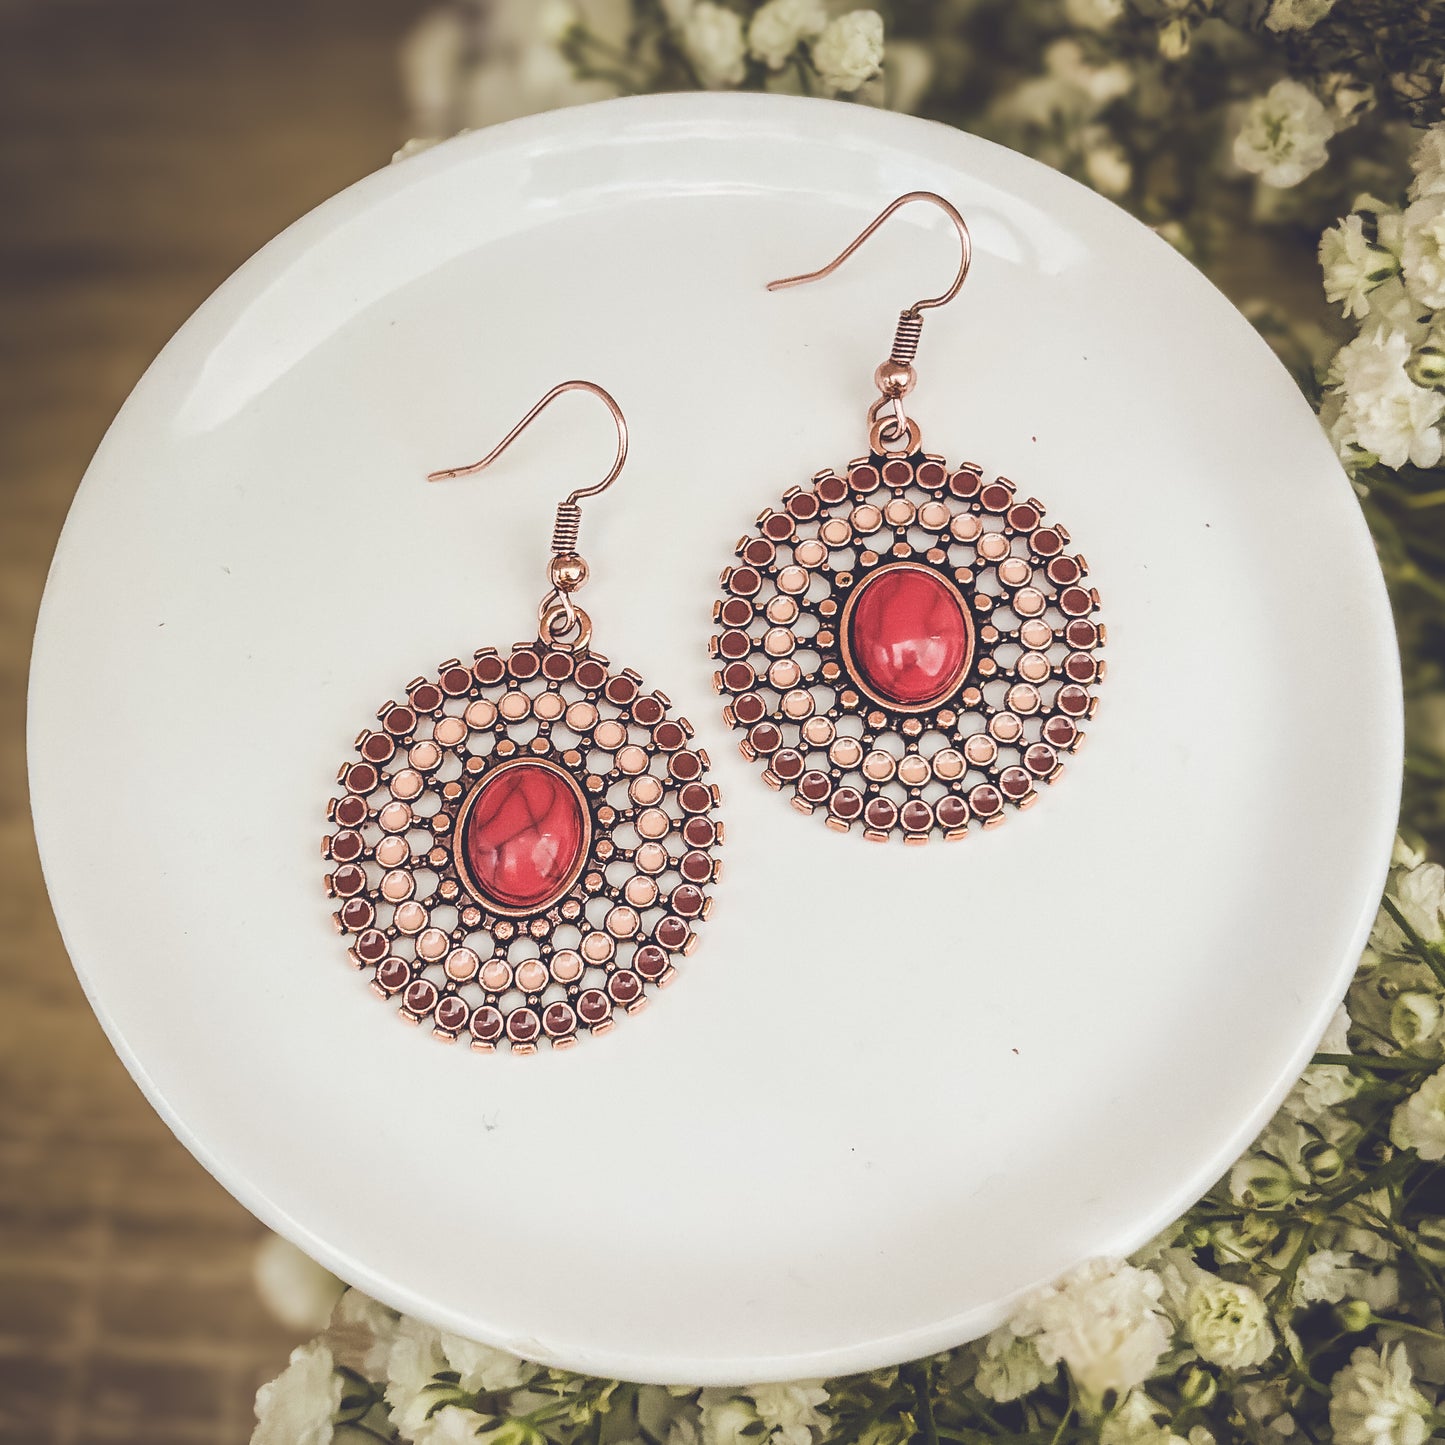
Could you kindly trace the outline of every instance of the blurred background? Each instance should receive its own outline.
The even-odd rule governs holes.
[[[81,994],[50,915],[32,841],[25,784],[24,703],[30,641],[49,559],[74,490],[111,417],[170,334],[237,265],[299,215],[368,172],[452,134],[536,110],[619,94],[680,89],[765,89],[914,112],[997,139],[1064,171],[1123,205],[1201,267],[1257,325],[1322,414],[1376,536],[1400,627],[1410,729],[1403,832],[1438,855],[1445,829],[1445,7],[1388,0],[880,0],[876,10],[827,0],[0,0],[0,1202],[0,1442],[242,1442],[251,1435],[253,1394],[324,1314],[330,1286],[296,1260],[256,1253],[264,1233],[169,1136],[112,1054]]]
[[[47,565],[72,495],[108,423],[151,359],[204,297],[266,240],[324,198],[386,162],[406,135],[397,46],[421,8],[404,0],[35,0],[0,0],[0,571],[0,1435],[0,1441],[63,1445],[91,1442],[243,1442],[251,1435],[253,1395],[303,1333],[279,1326],[262,1306],[251,1276],[260,1227],[193,1161],[146,1104],[101,1033],[72,973],[48,907],[29,825],[23,735],[28,650]]]

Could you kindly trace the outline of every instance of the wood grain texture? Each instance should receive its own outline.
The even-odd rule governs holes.
[[[206,1175],[154,1116],[108,1047],[70,970],[45,897],[29,823],[24,770],[24,699],[30,640],[48,562],[70,498],[108,422],[149,361],[197,304],[266,239],[323,198],[385,162],[405,132],[395,66],[395,44],[421,8],[415,0],[0,0],[0,1009],[0,1441],[44,1445],[246,1441],[255,1386],[280,1368],[293,1339],[266,1318],[249,1280],[259,1226]]]

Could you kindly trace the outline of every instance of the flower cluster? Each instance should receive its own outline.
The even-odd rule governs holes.
[[[1445,869],[1399,844],[1386,897],[1351,990],[1307,1070],[1253,1146],[1204,1200],[1131,1260],[1093,1260],[1027,1300],[988,1338],[935,1358],[855,1377],[723,1390],[636,1386],[546,1369],[390,1312],[354,1290],[341,1295],[328,1326],[258,1396],[254,1445],[319,1445],[375,1439],[431,1445],[574,1445],[597,1440],[661,1445],[901,1445],[908,1440],[1097,1442],[1101,1445],[1212,1445],[1217,1442],[1333,1439],[1337,1445],[1420,1445],[1445,1423],[1437,1408],[1445,1383],[1445,1184],[1432,1165],[1445,1157]],[[268,1296],[294,1320],[328,1305],[336,1287],[290,1247],[268,1246],[261,1276]]]

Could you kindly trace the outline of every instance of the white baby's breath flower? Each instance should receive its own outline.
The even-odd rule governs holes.
[[[675,28],[681,28],[694,8],[698,0],[661,0],[663,12],[669,24]]]
[[[976,1388],[989,1399],[1003,1403],[1021,1398],[1053,1379],[1057,1373],[1057,1364],[1045,1365],[1039,1355],[1033,1338],[1019,1338],[1007,1325],[990,1334],[984,1344],[984,1352],[977,1365],[974,1382]]]
[[[436,1402],[435,1395],[426,1391],[436,1374],[447,1368],[439,1331],[410,1316],[403,1316],[399,1322],[387,1359],[385,1396],[390,1409],[393,1422],[406,1439],[411,1439],[426,1425],[428,1414]]]
[[[1413,1149],[1422,1160],[1437,1161],[1445,1158],[1445,1068],[1428,1077],[1414,1093],[1395,1108],[1391,1121],[1390,1136],[1392,1143],[1403,1149]]]
[[[822,0],[768,0],[754,15],[748,27],[748,42],[752,55],[773,70],[781,69],[793,55],[801,41],[810,40],[821,33],[829,20]]]
[[[442,1407],[409,1437],[413,1445],[475,1445],[484,1427],[495,1428],[495,1422],[485,1419],[474,1411],[453,1404]]]
[[[758,1445],[760,1434],[760,1420],[751,1403],[734,1395],[721,1394],[719,1398],[712,1398],[712,1392],[706,1392],[701,1405],[699,1420],[701,1445]]]
[[[287,1368],[275,1379],[260,1387],[255,1398],[256,1426],[251,1438],[252,1445],[330,1445],[334,1431],[333,1421],[343,1394],[343,1378],[336,1373],[330,1349],[317,1340],[293,1350]]]
[[[1413,149],[1411,161],[1414,176],[1409,193],[1412,200],[1445,193],[1445,122],[1431,127],[1423,133]]]
[[[879,73],[884,59],[884,23],[881,15],[874,10],[858,9],[840,16],[828,23],[810,47],[811,57],[824,89],[836,94],[850,94]]]
[[[1354,1351],[1350,1363],[1336,1374],[1331,1384],[1330,1419],[1335,1445],[1420,1445],[1430,1436],[1430,1404],[1414,1386],[1411,1368],[1402,1345],[1373,1349],[1362,1347]]]
[[[1186,1336],[1202,1359],[1226,1369],[1237,1370],[1260,1365],[1274,1352],[1275,1338],[1263,1300],[1247,1285],[1210,1276],[1207,1282],[1197,1281],[1192,1285],[1187,1298],[1182,1322]]]
[[[324,1329],[345,1288],[342,1282],[294,1245],[275,1234],[268,1234],[258,1246],[253,1262],[253,1278],[262,1301],[276,1318],[291,1329],[313,1333]]]
[[[1317,1123],[1331,1110],[1355,1095],[1359,1088],[1359,1079],[1345,1065],[1327,1064],[1310,1064],[1305,1070],[1282,1105],[1283,1112],[1302,1123]],[[1349,1015],[1342,1004],[1336,1011],[1329,1027],[1317,1047],[1316,1053],[1344,1055],[1350,1052],[1348,1041]]]
[[[337,1365],[350,1367],[372,1382],[386,1379],[388,1359],[399,1321],[397,1314],[356,1289],[347,1289],[334,1309],[326,1337]]]
[[[828,1393],[819,1380],[800,1381],[747,1387],[742,1393],[752,1400],[757,1415],[773,1438],[785,1445],[809,1445],[813,1430],[826,1431],[829,1421],[819,1408],[828,1401]]]
[[[681,45],[701,84],[707,89],[719,89],[737,85],[745,78],[747,49],[741,17],[736,12],[710,0],[697,0],[681,24]]]
[[[1309,29],[1319,22],[1333,7],[1335,0],[1273,0],[1265,20],[1266,26],[1277,32]]]
[[[1114,24],[1124,11],[1124,0],[1065,0],[1064,6],[1066,18],[1074,26],[1084,29],[1103,30]]]
[[[1397,1045],[1404,1050],[1418,1050],[1429,1044],[1438,1034],[1444,1013],[1440,997],[1430,992],[1411,990],[1399,994],[1393,1002],[1390,1015],[1390,1033]]]
[[[1319,261],[1323,272],[1325,295],[1330,302],[1342,303],[1344,316],[1362,319],[1369,314],[1369,294],[1381,283],[1399,271],[1399,262],[1388,249],[1368,239],[1365,234],[1363,216],[1353,213],[1323,233],[1318,250]]]
[[[1235,1402],[1245,1417],[1257,1428],[1252,1434],[1252,1438],[1258,1438],[1258,1431],[1265,1431],[1278,1440],[1293,1439],[1297,1433],[1296,1423],[1289,1411],[1283,1382],[1279,1380],[1267,1381],[1247,1381],[1237,1388],[1234,1395]]]
[[[1294,186],[1323,165],[1327,158],[1327,144],[1335,129],[1325,106],[1311,90],[1295,80],[1283,79],[1249,105],[1233,147],[1234,160],[1245,170],[1258,175],[1265,184],[1280,189]]]
[[[1445,194],[1434,194],[1413,202],[1405,211],[1401,263],[1406,289],[1416,301],[1433,310],[1445,309]]]
[[[444,1333],[440,1338],[440,1345],[450,1367],[460,1375],[460,1385],[469,1393],[480,1391],[495,1392],[515,1389],[530,1380],[538,1371],[537,1366],[514,1355],[491,1346]]]
[[[1141,1389],[1136,1389],[1118,1403],[1101,1424],[1098,1435],[1099,1445],[1184,1445],[1184,1441],[1171,1430],[1167,1424],[1168,1413]]]
[[[1445,868],[1438,864],[1417,860],[1406,865],[1392,877],[1389,890],[1398,910],[1412,930],[1427,943],[1439,942],[1445,934]],[[1382,910],[1371,933],[1371,945],[1383,953],[1397,953],[1404,949],[1407,941],[1404,932],[1389,914]]]
[[[1096,1400],[1109,1390],[1124,1392],[1144,1382],[1169,1344],[1171,1333],[1167,1319],[1159,1307],[1163,1284],[1155,1274],[1117,1261],[1097,1260],[1088,1262],[1025,1302],[1010,1324],[1017,1335],[1031,1336],[1044,1364],[1064,1363],[1081,1389]]]
[[[1404,370],[1413,350],[1407,334],[1380,329],[1361,334],[1338,353],[1333,366],[1346,397],[1345,418],[1356,445],[1394,469],[1411,462],[1420,467],[1433,467],[1442,457],[1442,438],[1437,426],[1445,412],[1445,398],[1435,391],[1416,386]]]
[[[1299,1309],[1315,1303],[1335,1304],[1358,1293],[1365,1273],[1354,1262],[1350,1254],[1341,1250],[1322,1248],[1311,1252],[1297,1270],[1290,1291],[1290,1302]]]

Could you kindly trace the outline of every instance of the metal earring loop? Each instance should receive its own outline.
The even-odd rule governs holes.
[[[602,480],[590,486],[575,488],[557,507],[552,540],[553,557],[548,569],[552,588],[539,606],[539,634],[545,643],[563,645],[561,640],[575,629],[574,647],[585,648],[591,628],[574,604],[571,595],[583,585],[590,574],[589,566],[577,551],[581,520],[580,501],[601,494],[613,484],[623,469],[628,451],[628,430],[624,414],[613,396],[598,384],[577,378],[554,386],[522,418],[491,451],[475,463],[428,473],[428,482],[447,480],[478,473],[496,461],[552,401],[568,391],[585,391],[602,401],[611,415],[617,432],[617,446],[613,463]],[[559,614],[564,625],[558,627]]]

